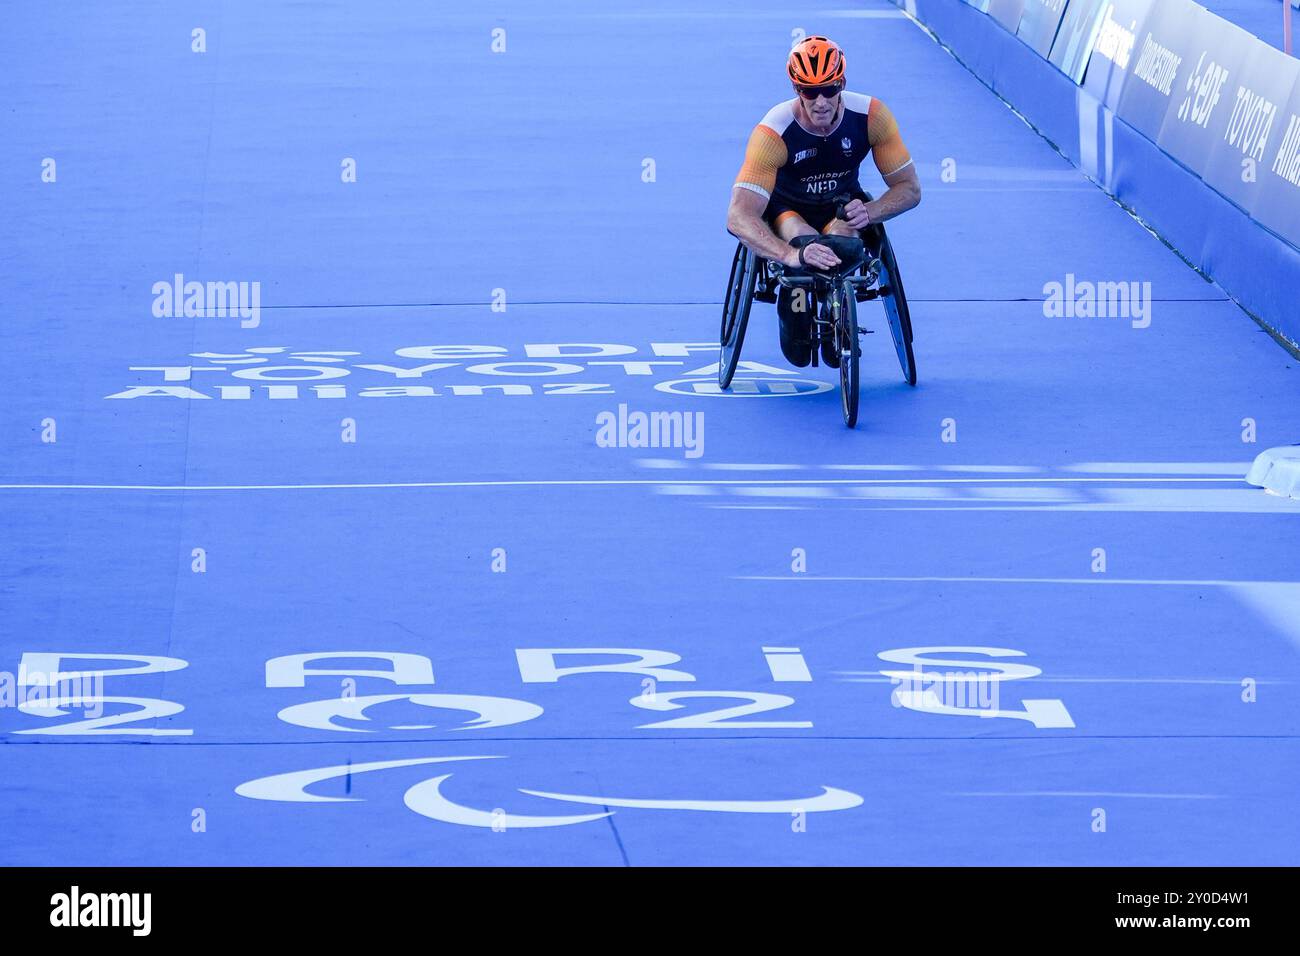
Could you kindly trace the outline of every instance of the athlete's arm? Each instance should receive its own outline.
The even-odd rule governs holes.
[[[797,251],[788,243],[777,236],[763,219],[762,214],[768,202],[767,197],[737,185],[733,189],[728,212],[727,229],[758,256],[780,262],[788,266],[798,266]]]
[[[770,127],[761,124],[754,129],[747,147],[745,160],[734,184],[728,212],[727,229],[758,256],[780,262],[789,267],[800,267],[799,251],[775,234],[762,217],[775,184],[777,172],[785,163],[788,155],[784,140]],[[840,261],[826,246],[807,247],[805,264],[818,268],[831,268]]]
[[[874,161],[888,188],[877,198],[868,204],[857,200],[846,206],[845,212],[848,223],[855,228],[861,228],[872,222],[884,222],[918,206],[921,196],[919,178],[909,153],[900,135],[897,123],[891,111],[878,99],[873,99],[868,114],[868,135]]]

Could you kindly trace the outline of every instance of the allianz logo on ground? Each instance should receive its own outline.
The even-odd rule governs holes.
[[[700,411],[692,412],[675,411],[669,412],[658,411],[652,412],[630,411],[625,403],[620,403],[616,412],[606,410],[597,414],[595,420],[598,427],[595,440],[599,448],[683,448],[685,458],[698,459],[704,454],[704,413]]]
[[[260,324],[260,281],[186,281],[183,273],[176,273],[170,281],[160,280],[151,286],[153,298],[152,315],[159,318],[214,318],[239,317],[241,328],[257,328]]]
[[[1133,328],[1145,329],[1151,324],[1152,282],[1122,281],[1079,281],[1073,273],[1068,273],[1064,282],[1050,281],[1043,286],[1043,316],[1049,318],[1129,318]]]

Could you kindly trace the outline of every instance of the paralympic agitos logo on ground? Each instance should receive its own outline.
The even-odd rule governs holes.
[[[591,826],[617,813],[696,813],[787,818],[791,832],[807,832],[809,815],[848,812],[864,805],[863,794],[806,775],[803,763],[787,764],[781,750],[765,755],[756,750],[720,766],[716,755],[702,767],[695,746],[703,740],[797,738],[802,734],[862,736],[895,714],[926,721],[1013,721],[1018,733],[1071,730],[1077,726],[1062,699],[1005,694],[1003,683],[1036,679],[1044,672],[1015,647],[946,645],[877,649],[872,657],[855,645],[849,658],[812,667],[799,646],[765,646],[751,639],[731,647],[731,664],[710,654],[693,663],[671,649],[615,646],[513,647],[515,685],[483,689],[460,682],[475,675],[418,650],[384,645],[300,650],[264,659],[265,720],[256,719],[257,706],[238,719],[253,734],[245,742],[310,743],[368,736],[377,743],[404,745],[398,754],[367,747],[365,761],[331,759],[313,748],[285,765],[267,749],[229,781],[235,795],[250,801],[322,808],[350,805],[357,828],[366,826],[365,803],[408,810],[435,823],[496,831]],[[30,739],[195,738],[228,728],[218,710],[187,711],[187,697],[197,685],[212,689],[205,675],[184,680],[191,661],[168,655],[95,651],[84,646],[75,651],[23,650],[17,672],[22,686],[41,680],[63,687],[73,672],[102,682],[105,691],[27,701],[18,708],[23,724],[9,733]],[[609,741],[672,739],[682,749],[628,762]],[[561,742],[570,760],[558,762],[525,741]],[[54,913],[64,926],[88,918],[79,902]],[[69,713],[67,707],[108,704],[109,711],[92,719]],[[846,708],[840,689],[861,684]],[[206,674],[221,675],[220,662],[197,665]],[[607,753],[615,756],[608,773],[595,771]],[[411,742],[435,751],[411,754]],[[167,673],[167,698],[156,697]],[[468,745],[445,753],[453,739]]]
[[[515,346],[467,344],[416,345],[396,348],[391,355],[370,356],[355,350],[297,349],[286,346],[250,347],[238,352],[195,352],[172,364],[142,364],[128,366],[142,380],[104,397],[115,400],[150,398],[238,401],[369,398],[410,398],[614,394],[624,387],[650,383],[656,391],[691,397],[787,397],[813,394],[835,388],[832,382],[801,378],[795,370],[742,359],[730,390],[724,391],[717,386],[717,342],[654,342],[645,347],[612,343],[568,342]]]

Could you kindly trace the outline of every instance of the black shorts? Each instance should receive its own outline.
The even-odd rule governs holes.
[[[822,204],[809,204],[797,202],[790,202],[773,195],[763,213],[764,220],[775,230],[778,220],[789,213],[797,214],[814,229],[821,233],[835,219],[837,208],[836,203]],[[870,200],[870,195],[858,188],[849,190],[852,197],[866,202]]]

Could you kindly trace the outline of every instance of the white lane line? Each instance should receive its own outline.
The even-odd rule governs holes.
[[[1044,469],[1037,466],[993,465],[955,465],[937,465],[937,470],[947,472],[956,472],[977,473],[981,472],[996,473],[1041,473]]]
[[[648,469],[665,470],[684,469],[688,467],[688,462],[678,459],[647,458],[635,460],[638,467]]]
[[[888,500],[922,500],[951,499],[956,497],[957,489],[941,486],[909,486],[905,487],[877,486],[866,486],[847,490],[856,498],[864,498]],[[1002,489],[1009,491],[1020,491],[1017,489]]]
[[[1285,581],[1262,581],[1207,579],[1203,580],[1147,579],[1129,579],[1109,578],[1101,575],[1085,578],[974,577],[970,576],[837,576],[798,574],[784,575],[733,575],[732,580],[771,581],[872,582],[911,583],[1052,584],[1159,586],[1215,587],[1244,587],[1249,588],[1266,585],[1300,588],[1300,583]]]
[[[922,472],[930,470],[930,466],[922,466],[903,464],[824,464],[816,467],[827,470],[853,471]]]
[[[130,484],[12,483],[0,484],[0,490],[111,490],[134,491],[230,491],[253,490],[318,490],[436,488],[520,487],[643,486],[664,485],[664,479],[556,479],[552,480],[494,480],[472,481],[331,483],[220,485],[138,485]],[[1152,477],[981,477],[977,478],[903,478],[873,479],[866,478],[732,479],[705,479],[689,482],[698,485],[781,485],[954,484],[1002,484],[1014,482],[1039,483],[1116,483],[1120,482],[1167,483],[1244,483],[1240,478]]]
[[[943,482],[902,485],[894,482],[845,488],[830,497],[846,502],[843,507],[853,509],[847,502],[869,499],[873,502],[871,510],[1004,511],[1037,512],[1047,511],[1228,514],[1300,514],[1300,503],[1292,499],[1270,495],[1249,487],[1232,488],[1196,486],[1136,487],[1100,487],[1010,484],[992,483],[951,487],[945,487]],[[882,503],[886,500],[914,501],[949,498],[950,503],[890,506]],[[735,494],[745,493],[738,489],[721,489]]]
[[[1181,678],[1099,678],[1077,677],[1036,677],[1030,679],[1059,683],[1152,684],[1218,685],[1239,687],[1243,684],[1241,679],[1203,679]],[[1295,682],[1284,680],[1254,680],[1255,685],[1288,685]]]
[[[1038,488],[1020,485],[1011,487],[991,486],[977,486],[969,490],[976,498],[999,499],[1005,502],[1020,501],[1044,501],[1063,502],[1078,501],[1076,493],[1068,489],[1056,488]]]
[[[703,463],[702,468],[710,470],[739,471],[756,471],[805,470],[810,466],[799,464],[738,463]]]
[[[758,471],[767,470],[805,470],[812,469],[841,471],[925,472],[929,471],[980,474],[1041,474],[1052,471],[1091,475],[1168,476],[1233,476],[1244,477],[1250,466],[1251,462],[1087,462],[1053,466],[997,464],[954,464],[930,465],[875,463],[788,464],[761,462],[700,462],[694,466],[712,470]],[[637,466],[648,469],[682,469],[692,467],[692,463],[679,459],[645,458],[636,460]]]
[[[1032,797],[1097,797],[1118,798],[1207,800],[1220,799],[1224,795],[1212,794],[1148,793],[1132,792],[1090,791],[1026,791],[1024,792],[958,792],[945,794],[949,796],[1005,798]]]
[[[1174,685],[1209,685],[1241,687],[1241,679],[1158,678],[1106,678],[1050,676],[1039,675],[1031,678],[1023,679],[1027,682],[1049,683],[1111,684]],[[878,675],[880,671],[837,671],[832,673],[837,681],[851,683],[873,683],[890,684],[899,683],[895,679]],[[1291,685],[1294,681],[1276,680],[1254,680],[1255,685]],[[973,666],[971,671],[978,672],[982,669],[978,666]],[[978,661],[972,660],[969,664],[978,665]],[[837,676],[839,675],[864,675],[862,676]],[[942,672],[929,672],[937,674]]]
[[[784,486],[742,487],[734,489],[734,493],[741,496],[758,497],[788,497],[811,498],[825,498],[832,497],[832,489],[811,485],[805,486]]]
[[[1243,476],[1250,467],[1251,462],[1089,462],[1063,466],[1061,470],[1071,472],[1102,474],[1160,474],[1167,475],[1190,474],[1219,475],[1238,475]]]

